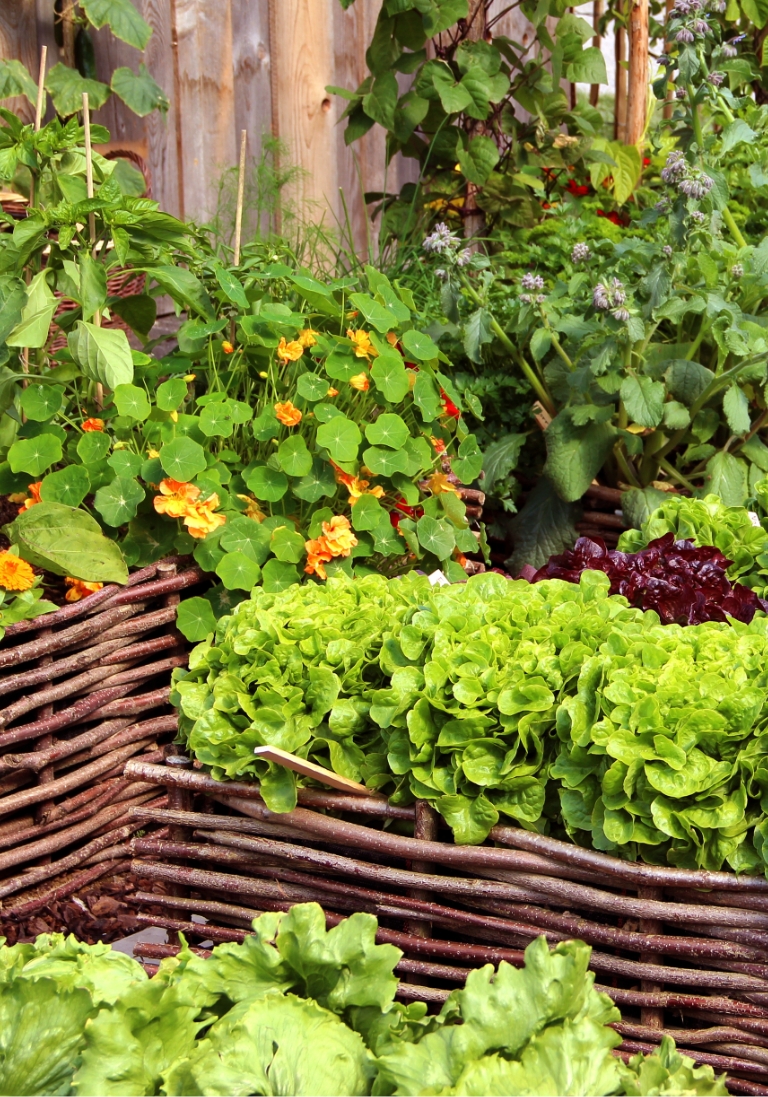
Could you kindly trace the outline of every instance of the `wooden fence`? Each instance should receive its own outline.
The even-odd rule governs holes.
[[[153,194],[165,211],[206,221],[215,214],[221,172],[237,163],[240,131],[247,130],[249,152],[258,162],[265,133],[279,138],[286,148],[284,160],[303,170],[292,186],[292,200],[315,221],[324,218],[328,227],[345,220],[345,203],[358,246],[363,246],[367,233],[364,191],[382,191],[385,180],[384,135],[378,126],[350,149],[344,144],[343,125],[338,123],[345,101],[326,92],[326,86],[356,87],[367,75],[365,56],[382,0],[357,0],[345,13],[337,0],[133,0],[154,32],[143,57],[149,69],[172,103],[166,119],[156,114],[140,120],[113,97],[94,117],[112,131],[111,148],[131,149],[144,157],[151,171]],[[0,58],[21,58],[36,78],[41,46],[48,45],[49,66],[62,58],[54,39],[53,0],[0,0]],[[108,83],[111,72],[120,65],[138,66],[139,54],[104,31],[94,34],[98,76]],[[398,159],[385,177],[389,192],[416,176],[415,162]],[[528,26],[515,11],[505,16],[495,30],[524,41]],[[22,100],[16,108],[31,118],[32,107]],[[499,11],[509,5],[497,0]]]

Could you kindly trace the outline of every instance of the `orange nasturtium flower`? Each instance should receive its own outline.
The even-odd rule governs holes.
[[[450,492],[457,493],[457,488],[451,483],[450,483],[446,474],[441,472],[435,472],[427,481],[426,485],[433,495]]]
[[[304,348],[310,348],[317,343],[317,336],[319,333],[310,328],[301,330],[298,335],[296,341]]]
[[[8,498],[13,502],[21,502],[22,506],[19,509],[19,513],[23,513],[24,511],[37,504],[42,502],[40,494],[41,486],[41,482],[37,482],[28,485],[28,489],[29,496],[25,499],[23,495],[16,495]]]
[[[237,498],[244,502],[246,506],[244,513],[245,516],[257,522],[261,523],[267,516],[261,509],[258,502],[252,496],[244,494],[238,494]]]
[[[225,515],[213,513],[219,505],[218,495],[214,493],[204,500],[200,499],[201,491],[196,485],[164,478],[159,485],[160,495],[156,496],[153,501],[156,512],[173,518],[182,519],[189,533],[193,537],[200,539],[226,523]]]
[[[435,450],[438,454],[442,454],[446,452],[446,445],[445,441],[434,436],[430,436],[430,441],[433,446]]]
[[[82,427],[83,432],[103,432],[104,428],[104,420],[97,418],[88,418],[83,422]]]
[[[362,329],[353,330],[348,328],[346,335],[353,342],[355,356],[367,359],[378,356],[378,352],[372,344],[369,333]]]
[[[349,519],[344,516],[336,515],[328,522],[322,522],[322,535],[318,538],[306,541],[305,546],[307,553],[307,562],[304,569],[307,574],[317,574],[319,578],[326,579],[327,575],[324,564],[337,557],[348,557],[353,549],[359,542],[352,531]]]
[[[0,586],[8,591],[26,591],[34,585],[35,575],[31,565],[13,553],[3,550],[0,554]]]
[[[348,380],[351,387],[359,391],[368,391],[370,384],[369,378],[365,372],[361,372],[360,374],[355,375]]]
[[[398,335],[394,332],[388,332],[386,335],[386,340],[391,346],[396,347],[399,341]]]
[[[326,396],[329,398],[333,398],[339,394],[339,390],[333,387],[330,387],[327,392]]]
[[[87,596],[100,590],[104,587],[102,582],[89,582],[71,577],[65,577],[65,583],[68,588],[64,599],[68,602],[76,602]]]
[[[222,349],[226,355],[230,355],[234,353],[235,347],[230,341],[226,340],[222,344]]]
[[[288,361],[296,361],[303,355],[304,347],[301,342],[297,341],[286,342],[285,337],[281,337],[277,350],[277,355],[285,365]]]
[[[290,427],[298,425],[301,421],[302,417],[302,412],[294,406],[291,400],[283,403],[276,403],[274,407],[276,418],[284,425]]]

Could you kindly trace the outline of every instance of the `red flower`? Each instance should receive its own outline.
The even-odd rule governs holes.
[[[457,420],[461,417],[461,412],[445,391],[441,387],[440,391],[444,414]]]
[[[620,227],[625,227],[625,223],[616,211],[610,211],[608,214],[601,209],[596,210],[597,216],[606,218],[614,224]]]
[[[423,516],[424,512],[422,507],[412,507],[408,505],[405,499],[401,497],[395,505],[396,509],[390,512],[390,521],[393,527],[397,528],[402,517],[405,516],[416,521]]]
[[[590,191],[590,186],[577,184],[574,179],[569,179],[565,189],[571,194],[576,197],[585,197]]]
[[[650,165],[651,161],[652,160],[648,157],[644,157],[642,163],[643,161],[643,167],[646,167]]]

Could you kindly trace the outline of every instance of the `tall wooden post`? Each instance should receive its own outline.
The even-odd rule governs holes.
[[[626,139],[627,72],[624,63],[626,59],[626,32],[622,23],[617,20],[615,24],[615,60],[616,78],[614,108],[614,139],[623,143]],[[625,4],[632,0],[618,0],[616,11],[618,16],[622,16]]]
[[[593,23],[596,34],[593,38],[593,47],[601,50],[602,42],[602,37],[599,31],[599,21],[603,14],[603,0],[593,0]],[[599,101],[600,87],[599,83],[590,85],[589,101],[591,106],[597,107]]]
[[[482,235],[485,228],[485,217],[483,211],[478,207],[476,199],[478,188],[475,184],[467,182],[464,210],[464,234],[468,239]],[[468,26],[468,40],[477,41],[485,39],[487,31],[486,22],[487,11],[485,0],[470,0],[467,20]],[[486,128],[482,122],[476,122],[472,125],[470,136],[482,134]]]
[[[627,101],[627,123],[625,143],[629,145],[637,145],[642,142],[646,125],[648,104],[649,46],[649,9],[648,0],[637,0],[630,9],[628,22],[629,36],[629,71]]]

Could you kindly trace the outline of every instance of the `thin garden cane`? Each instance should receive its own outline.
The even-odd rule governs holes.
[[[93,167],[89,99],[88,93],[84,92],[82,98],[85,153],[86,153],[86,175],[87,197],[92,200],[94,196]],[[96,381],[94,401],[97,410],[102,410],[104,399],[103,384]],[[88,216],[89,230],[89,237],[93,249],[96,242],[95,215],[92,211]],[[101,327],[101,310],[97,309],[94,313],[93,318],[94,326]]]

